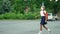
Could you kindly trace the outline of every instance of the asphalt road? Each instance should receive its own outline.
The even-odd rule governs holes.
[[[0,34],[38,34],[39,30],[40,20],[0,20]],[[45,26],[48,26],[51,30],[51,34],[60,34],[60,21],[48,21],[48,24]],[[41,34],[48,34],[48,30],[47,32],[43,27],[43,32],[42,30],[43,33]]]

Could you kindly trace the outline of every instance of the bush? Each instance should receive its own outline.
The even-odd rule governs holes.
[[[4,19],[15,19],[16,18],[16,14],[14,13],[7,13],[5,14],[4,15]]]
[[[24,19],[24,15],[22,14],[16,14],[16,19]]]
[[[0,19],[4,19],[4,14],[1,14],[0,17]]]
[[[39,14],[37,13],[32,13],[30,12],[25,14],[17,13],[19,14],[13,13],[8,13],[2,14],[0,15],[0,19],[27,19],[25,20],[30,19],[37,19],[41,17],[37,15]],[[36,18],[36,16],[37,16],[37,17]]]
[[[24,14],[25,19],[34,19],[34,15],[31,13],[26,13],[28,14]]]

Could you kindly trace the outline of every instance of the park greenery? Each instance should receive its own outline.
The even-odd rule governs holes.
[[[56,13],[60,11],[59,8],[60,10],[60,0],[57,1],[53,0],[52,1],[48,0],[0,0],[0,19],[39,19],[40,17],[40,13],[39,15],[40,9],[42,3],[43,1],[47,12],[50,12],[54,14],[58,14]]]

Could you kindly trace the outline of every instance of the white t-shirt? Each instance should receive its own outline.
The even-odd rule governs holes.
[[[40,15],[43,16],[45,16],[44,13],[46,13],[45,9],[43,14],[43,12],[44,11],[40,11]]]

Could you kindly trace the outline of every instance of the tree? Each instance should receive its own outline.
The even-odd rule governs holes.
[[[3,9],[4,10],[2,11],[7,12],[11,11],[11,1],[7,0],[3,0],[3,5],[2,3],[3,7],[2,5]]]

